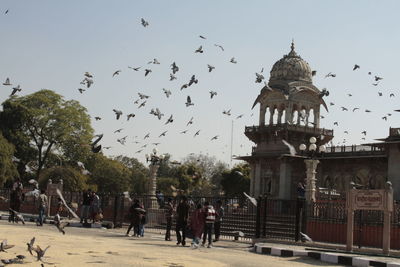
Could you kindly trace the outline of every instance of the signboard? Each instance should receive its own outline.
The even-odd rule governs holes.
[[[384,210],[384,190],[356,190],[353,195],[354,199],[353,198],[354,207],[353,205],[354,210]]]
[[[48,184],[47,186],[46,195],[49,196],[57,196],[57,194],[56,190],[59,189],[62,193],[63,187],[63,185],[58,183],[59,184]]]

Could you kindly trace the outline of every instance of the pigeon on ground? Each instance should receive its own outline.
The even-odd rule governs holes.
[[[33,255],[32,251],[34,248],[33,246],[35,241],[35,237],[33,237],[30,241],[29,243],[26,243],[28,252],[32,255]]]
[[[3,240],[0,244],[0,252],[6,252],[6,250],[11,248],[15,246],[16,245],[8,245],[7,239]]]
[[[9,207],[9,212],[10,210],[13,214],[14,218],[16,218],[16,219],[17,224],[19,220],[20,221],[24,224],[25,224],[25,221],[23,215],[16,211],[10,208]]]
[[[45,253],[50,246],[47,246],[44,250],[39,247],[41,246],[37,245],[37,247],[33,249],[36,252],[37,256],[37,261],[41,260],[42,258],[43,256],[44,258]]]

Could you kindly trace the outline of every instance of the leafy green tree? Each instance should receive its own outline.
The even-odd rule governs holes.
[[[49,168],[43,170],[39,179],[39,183],[41,188],[46,188],[49,179],[52,179],[52,183],[59,183],[61,178],[63,181],[63,190],[68,191],[74,192],[81,191],[88,188],[87,182],[88,178],[87,176],[82,174],[79,170],[70,166],[59,166],[55,167]]]
[[[18,146],[18,151],[27,151],[31,152],[35,151],[35,159],[37,163],[36,177],[38,178],[51,153],[62,154],[68,159],[72,161],[76,161],[89,154],[89,145],[93,134],[93,130],[90,125],[90,117],[87,113],[86,109],[74,100],[67,101],[60,95],[50,90],[43,89],[32,94],[20,97],[13,97],[7,100],[3,105],[3,111],[0,117],[0,124],[5,124],[8,128],[6,137],[8,138],[14,135]]]
[[[137,194],[146,194],[148,181],[149,181],[149,171],[147,167],[140,162],[135,158],[131,158],[126,156],[118,156],[114,159],[120,162],[126,167],[130,170],[130,183],[129,190]]]
[[[222,175],[221,185],[225,193],[225,195],[229,197],[242,196],[244,192],[249,193],[250,185],[250,166],[246,163],[242,164],[239,164],[233,167],[231,170],[223,172]]]
[[[12,160],[15,150],[14,146],[7,141],[3,136],[1,132],[0,133],[0,188],[2,188],[4,184],[7,180],[11,180],[16,177],[18,177],[18,173],[15,165]]]
[[[126,191],[130,189],[130,183],[131,179],[130,175],[130,171],[125,165],[118,161],[113,159],[108,158],[101,154],[93,154],[88,160],[86,167],[91,173],[89,181],[89,184],[93,184],[97,185],[99,192],[103,192],[108,193],[108,192],[119,193]]]

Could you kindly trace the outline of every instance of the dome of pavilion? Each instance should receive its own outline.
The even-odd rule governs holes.
[[[305,61],[295,52],[294,48],[294,44],[292,41],[291,51],[281,59],[276,62],[273,66],[270,73],[270,83],[273,81],[300,81],[312,83],[312,72],[309,64]]]

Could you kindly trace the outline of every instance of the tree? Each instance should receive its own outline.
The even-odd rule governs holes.
[[[68,166],[61,167],[60,165],[56,167],[48,168],[43,171],[39,179],[39,183],[42,188],[46,188],[49,179],[52,179],[52,183],[59,183],[61,178],[63,181],[63,190],[73,192],[81,191],[88,188],[87,182],[88,178],[87,176],[82,174],[78,169]]]
[[[3,136],[1,132],[0,133],[0,188],[2,188],[4,184],[7,180],[10,180],[16,177],[18,177],[18,173],[15,165],[12,160],[15,150],[14,146],[7,141]]]
[[[0,117],[0,121],[9,127],[9,132],[8,137],[14,133],[17,137],[18,145],[22,147],[24,143],[35,150],[35,159],[37,163],[36,177],[39,178],[42,170],[46,163],[50,153],[55,153],[62,154],[72,161],[75,161],[88,154],[90,141],[93,135],[93,130],[90,125],[90,117],[87,113],[87,110],[76,101],[72,100],[68,101],[64,100],[62,96],[50,90],[43,89],[30,95],[19,97],[12,97],[3,104],[3,111]],[[26,151],[30,149],[25,148]]]
[[[149,179],[149,171],[147,167],[140,162],[135,158],[131,158],[126,156],[120,156],[122,155],[115,157],[115,161],[116,160],[120,162],[126,167],[130,170],[130,183],[129,190],[137,194],[143,194],[147,193],[147,186]]]
[[[226,196],[230,197],[241,196],[243,195],[243,192],[249,193],[250,185],[250,167],[247,163],[243,163],[235,166],[229,171],[223,172],[222,177],[221,184]]]
[[[97,185],[99,192],[110,193],[108,192],[119,193],[126,191],[130,189],[130,170],[120,162],[116,160],[108,158],[101,154],[92,154],[87,163],[86,167],[91,173],[89,181],[89,184],[93,184]]]

